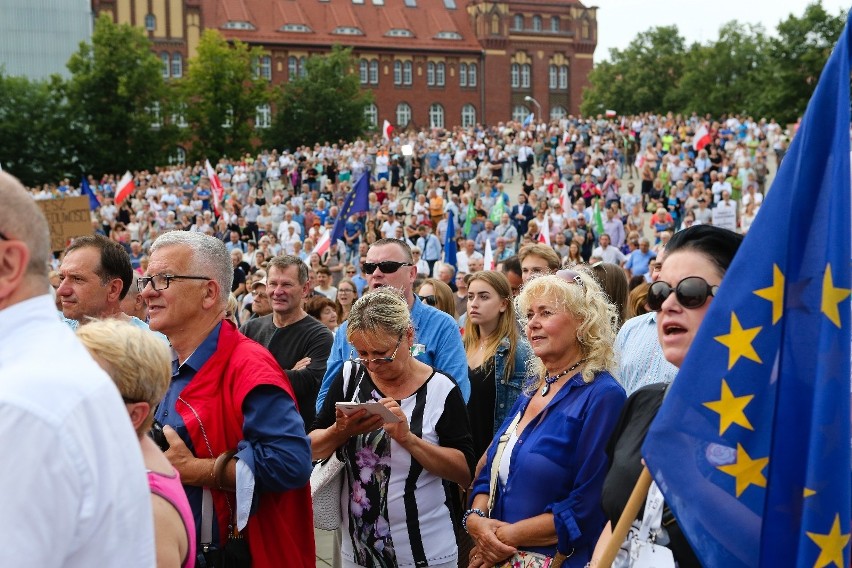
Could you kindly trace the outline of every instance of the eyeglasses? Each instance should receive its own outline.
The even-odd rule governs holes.
[[[355,293],[355,290],[346,288],[339,288],[338,290],[338,294],[343,293]]]
[[[430,306],[436,306],[437,302],[435,295],[428,295],[426,296],[422,296],[420,297],[421,301],[425,303]]]
[[[412,264],[407,262],[387,261],[376,263],[365,262],[363,265],[363,270],[368,274],[373,274],[377,268],[380,269],[383,274],[391,274],[396,272],[403,266],[412,266]]]
[[[390,363],[394,361],[397,355],[398,350],[401,344],[403,333],[399,337],[394,350],[391,356],[387,357],[381,357],[372,359],[354,358],[351,361],[365,365],[373,363]]]
[[[667,283],[659,280],[653,283],[648,290],[647,303],[651,311],[660,311],[665,300],[674,292],[678,303],[686,309],[696,309],[702,307],[706,302],[708,297],[714,296],[719,286],[712,286],[699,276],[691,276],[680,281],[674,289]]]
[[[148,285],[150,283],[155,291],[161,291],[168,288],[172,280],[186,279],[193,280],[211,280],[211,278],[203,276],[182,275],[164,274],[159,274],[157,275],[137,278],[137,288],[140,293],[143,292]]]

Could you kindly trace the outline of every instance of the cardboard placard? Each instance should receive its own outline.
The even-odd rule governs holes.
[[[37,201],[49,225],[51,241],[51,251],[63,251],[71,238],[93,234],[88,196],[73,197],[43,200]]]

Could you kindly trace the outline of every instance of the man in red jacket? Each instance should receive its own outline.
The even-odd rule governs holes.
[[[166,455],[180,474],[196,520],[199,551],[235,545],[227,539],[238,531],[248,544],[254,567],[289,566],[311,568],[316,564],[309,485],[311,452],[289,381],[267,349],[241,335],[224,316],[233,273],[228,253],[222,241],[199,233],[176,231],[161,235],[152,245],[147,275],[138,280],[139,289],[148,306],[151,328],[167,335],[173,349],[173,376],[171,385],[156,414],[169,445]],[[212,501],[213,514],[204,516],[205,504]]]

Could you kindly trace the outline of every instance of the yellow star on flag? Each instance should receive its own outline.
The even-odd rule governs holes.
[[[762,363],[762,361],[753,347],[752,343],[757,335],[762,330],[762,326],[747,329],[743,329],[735,313],[731,312],[731,325],[729,334],[717,336],[714,339],[726,346],[729,350],[729,357],[728,370],[732,369],[734,365],[740,357],[744,357],[758,363]]]
[[[756,290],[752,293],[772,303],[772,323],[775,324],[780,320],[783,312],[784,292],[785,278],[779,267],[773,263],[773,282],[772,286]]]
[[[754,397],[754,395],[746,395],[738,397],[734,396],[726,381],[722,378],[721,395],[720,400],[708,402],[703,404],[706,407],[719,414],[720,424],[719,431],[720,437],[733,424],[737,424],[750,430],[754,430],[744,412],[745,408]]]
[[[823,534],[810,532],[806,532],[807,536],[820,548],[820,553],[814,565],[814,568],[822,568],[833,563],[839,568],[844,568],[843,552],[850,539],[850,534],[841,534],[839,513],[837,514],[832,525],[831,529],[828,534]]]
[[[751,484],[761,487],[766,487],[766,479],[762,472],[768,463],[770,458],[752,459],[746,452],[742,445],[737,443],[737,461],[733,464],[716,467],[721,471],[736,478],[736,496],[739,497]]]
[[[838,307],[838,304],[850,296],[850,289],[838,288],[834,287],[831,270],[831,265],[828,264],[824,273],[821,306],[821,310],[826,316],[833,323],[839,328],[841,327],[840,315]]]
[[[808,488],[804,488],[803,493],[803,497],[806,498],[816,495],[816,491]]]

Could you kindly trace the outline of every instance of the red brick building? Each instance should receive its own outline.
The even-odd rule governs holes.
[[[386,119],[399,127],[452,126],[522,119],[530,112],[553,118],[578,113],[582,92],[591,69],[597,34],[596,7],[587,8],[575,0],[92,0],[94,13],[108,12],[116,22],[144,27],[163,62],[163,77],[182,77],[187,57],[193,57],[203,29],[216,28],[226,37],[262,47],[270,54],[259,62],[258,72],[275,84],[285,82],[303,72],[306,57],[327,52],[334,43],[352,47],[363,87],[374,92],[375,105],[368,112],[375,125]]]

